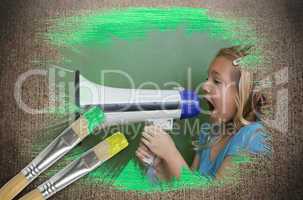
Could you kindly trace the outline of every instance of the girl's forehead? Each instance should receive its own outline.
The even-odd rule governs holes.
[[[211,64],[209,70],[209,75],[213,75],[218,76],[227,80],[234,80],[235,76],[235,73],[237,73],[238,69],[235,68],[235,66],[233,66],[232,61],[222,56],[215,58],[213,62]]]

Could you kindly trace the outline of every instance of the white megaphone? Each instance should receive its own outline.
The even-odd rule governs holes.
[[[198,95],[194,91],[188,90],[164,90],[142,89],[126,89],[103,86],[90,81],[81,75],[79,71],[76,71],[75,76],[75,84],[76,88],[75,93],[75,100],[77,107],[84,108],[92,106],[100,106],[105,113],[106,117],[102,126],[121,124],[136,122],[151,121],[165,129],[172,129],[172,119],[183,119],[197,116],[201,112]]]

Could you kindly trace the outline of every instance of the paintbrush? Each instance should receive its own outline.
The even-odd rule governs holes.
[[[49,198],[53,195],[66,187],[77,180],[84,176],[98,167],[107,160],[114,156],[122,150],[128,146],[128,141],[122,133],[118,132],[107,138],[88,151],[81,157],[68,165],[52,177],[50,179],[39,186],[34,190],[22,197],[20,200],[45,200]]]
[[[104,114],[102,110],[98,107],[93,107],[82,115],[67,128],[41,152],[40,152],[38,156],[22,170],[14,177],[0,189],[0,200],[11,200],[44,171],[52,165],[58,160],[62,157],[80,142],[87,136],[92,133],[97,126],[104,121]]]

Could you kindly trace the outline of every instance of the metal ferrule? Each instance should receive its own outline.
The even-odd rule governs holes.
[[[72,183],[90,172],[103,163],[99,160],[92,149],[79,159],[74,161],[67,166],[56,174],[51,178],[38,187],[38,189],[41,193],[46,200],[57,192],[63,189]]]
[[[69,127],[66,129],[51,143],[41,152],[39,154],[30,164],[21,171],[30,183],[32,181],[44,171],[62,157],[81,141],[81,140],[76,134],[73,130],[73,129]]]

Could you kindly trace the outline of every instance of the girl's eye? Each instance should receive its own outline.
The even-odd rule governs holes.
[[[214,82],[216,84],[220,84],[221,82],[219,80],[215,79]]]

